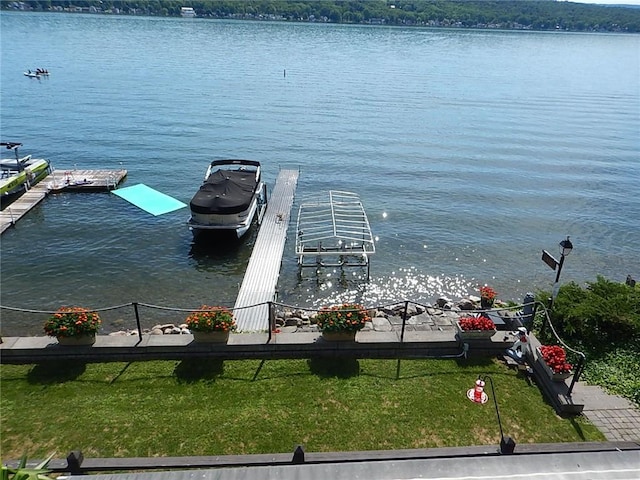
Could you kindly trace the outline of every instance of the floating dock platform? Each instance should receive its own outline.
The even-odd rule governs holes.
[[[238,331],[244,332],[255,331],[269,331],[269,321],[268,303],[275,300],[277,281],[279,276],[294,195],[299,174],[299,170],[288,170],[282,169],[279,173],[275,186],[269,199],[267,207],[253,250],[234,308],[234,314]]]
[[[72,191],[76,192],[87,191],[107,191],[115,189],[127,175],[127,170],[69,170],[67,171],[54,171],[19,197],[0,212],[0,234],[5,232],[8,228],[12,226],[45,198],[49,193],[67,192]]]

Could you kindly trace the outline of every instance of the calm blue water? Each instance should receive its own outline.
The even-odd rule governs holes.
[[[56,169],[127,168],[126,186],[142,183],[187,203],[197,188],[208,162],[215,158],[247,158],[262,161],[267,181],[273,184],[279,168],[300,167],[297,198],[335,188],[360,194],[377,240],[369,284],[363,281],[361,271],[323,271],[317,281],[308,271],[299,280],[292,238],[288,240],[279,285],[280,301],[311,306],[353,298],[371,305],[396,300],[432,301],[441,293],[455,296],[474,293],[479,284],[491,284],[503,299],[521,299],[525,292],[551,288],[555,274],[540,259],[542,248],[557,256],[557,243],[569,234],[575,247],[563,270],[562,281],[591,282],[599,274],[622,282],[628,273],[640,280],[640,36],[619,35],[409,29],[397,28],[2,12],[1,20],[1,140],[23,142],[21,153],[49,158]],[[188,208],[155,218],[112,194],[66,194],[51,196],[1,239],[1,305],[50,310],[67,303],[101,308],[134,301],[183,308],[209,304],[233,305],[255,238],[255,230],[242,245],[223,248],[198,248],[186,226]],[[2,334],[41,329],[39,320],[2,311]],[[41,81],[25,78],[23,70],[48,67],[52,76]]]

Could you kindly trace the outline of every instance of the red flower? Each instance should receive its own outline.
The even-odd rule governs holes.
[[[322,307],[315,318],[319,329],[324,332],[355,331],[362,329],[369,318],[366,310],[362,305],[345,303],[341,305],[330,307]]]
[[[539,347],[542,357],[545,362],[551,369],[555,373],[567,373],[571,371],[572,365],[566,362],[566,351],[561,346],[555,345],[551,346],[543,345]]]
[[[480,294],[482,299],[488,300],[490,301],[495,299],[497,295],[497,292],[492,288],[488,286],[483,286],[478,290],[480,290]]]
[[[495,325],[491,319],[485,316],[472,316],[462,317],[459,319],[459,323],[462,330],[468,331],[473,330],[494,330],[496,329]]]
[[[186,320],[187,328],[191,331],[202,331],[206,332],[217,331],[231,331],[235,330],[236,326],[233,314],[230,310],[224,307],[203,305],[196,311],[191,312]]]
[[[61,307],[44,323],[44,330],[47,335],[52,336],[56,336],[73,337],[83,335],[96,333],[100,327],[101,321],[97,312],[89,310],[83,307],[75,307]]]

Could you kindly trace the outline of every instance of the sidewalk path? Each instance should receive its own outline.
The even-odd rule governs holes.
[[[626,399],[619,396],[607,394],[603,389],[597,386],[587,385],[583,382],[576,382],[572,395],[574,402],[584,404],[583,414],[602,432],[609,441],[640,441],[640,410]]]

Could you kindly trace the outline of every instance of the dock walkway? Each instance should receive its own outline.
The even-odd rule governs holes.
[[[49,191],[46,185],[44,185],[41,181],[23,194],[10,205],[0,212],[0,234],[5,232],[8,228],[12,226],[45,198]]]
[[[266,210],[241,287],[236,300],[234,311],[238,331],[264,331],[270,328],[268,324],[269,315],[267,302],[274,301],[277,283],[279,275],[293,200],[299,174],[298,170],[282,169],[279,173]]]
[[[45,198],[51,192],[82,191],[108,191],[116,188],[127,175],[127,170],[69,170],[67,171],[54,171],[32,187],[0,212],[0,234],[4,233],[8,228],[14,225]]]

